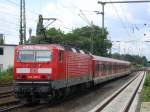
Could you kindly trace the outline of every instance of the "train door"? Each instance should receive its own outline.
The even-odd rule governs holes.
[[[112,63],[108,62],[108,74],[110,77],[111,73],[111,64]]]
[[[102,68],[101,70],[102,66],[101,62],[97,62],[96,65],[96,76],[98,77],[102,75]]]
[[[99,68],[99,64],[100,63],[96,62],[96,77],[98,77]]]
[[[103,65],[103,76],[106,76],[106,63],[104,61],[102,65]]]
[[[69,63],[70,57],[72,52],[68,51],[65,51],[64,54],[64,69],[65,73],[64,77],[65,75],[65,80],[66,86],[70,87],[69,86],[69,80],[70,76],[69,73],[70,75]]]
[[[107,76],[111,75],[110,74],[109,63],[108,61],[107,63]]]
[[[59,54],[58,58],[59,56],[58,61],[58,78],[64,80],[66,77],[64,73],[64,51],[63,50],[59,50],[58,56]]]
[[[113,63],[110,64],[111,68],[111,76],[113,73]]]
[[[102,76],[103,72],[103,65],[100,61],[99,66],[99,76]]]

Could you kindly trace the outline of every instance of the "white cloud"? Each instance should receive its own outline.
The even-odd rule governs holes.
[[[42,14],[46,17],[55,17],[62,21],[61,22],[60,24],[58,22],[59,26],[61,23],[61,25],[65,26],[64,25],[71,28],[80,27],[84,25],[87,25],[87,23],[82,20],[79,16],[80,10],[83,10],[83,13],[87,13],[87,11],[95,11],[97,6],[98,6],[96,0],[95,2],[91,0],[87,1],[88,0],[79,0],[81,1],[75,0],[59,0],[56,2],[50,2],[47,6],[43,8]],[[98,20],[96,14],[91,16],[86,15],[90,22],[91,21],[93,20],[95,24],[95,20]],[[58,26],[57,23],[54,25]]]

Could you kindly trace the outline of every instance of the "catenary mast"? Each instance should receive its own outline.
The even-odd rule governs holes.
[[[25,44],[26,42],[26,17],[25,12],[26,14],[25,9],[25,0],[20,0],[20,40],[19,44]]]

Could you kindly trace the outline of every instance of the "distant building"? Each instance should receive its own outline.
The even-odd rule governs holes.
[[[13,45],[3,44],[5,45],[0,45],[0,71],[6,70],[9,66],[13,66],[14,58],[14,48],[18,45]]]

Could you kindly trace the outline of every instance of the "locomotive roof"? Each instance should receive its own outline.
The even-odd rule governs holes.
[[[63,50],[65,49],[66,51],[70,51],[85,54],[83,53],[87,54],[91,54],[89,52],[81,50],[82,49],[75,48],[71,46],[66,45],[54,44],[30,44],[32,45],[28,44],[26,45],[20,45],[16,47],[16,49],[20,49],[24,50],[22,49],[27,50],[28,50],[32,49],[30,50],[35,49],[44,49],[53,48]]]
[[[49,48],[53,48],[51,47],[58,49],[65,49],[61,46],[56,44],[30,44],[32,45],[28,44],[26,45],[19,45],[15,48],[20,49],[38,49],[42,48],[41,49],[45,48],[45,49]]]
[[[119,60],[111,58],[104,57],[93,55],[91,56],[93,56],[93,60],[98,60],[112,62],[126,64],[130,64],[130,62],[128,61]]]

